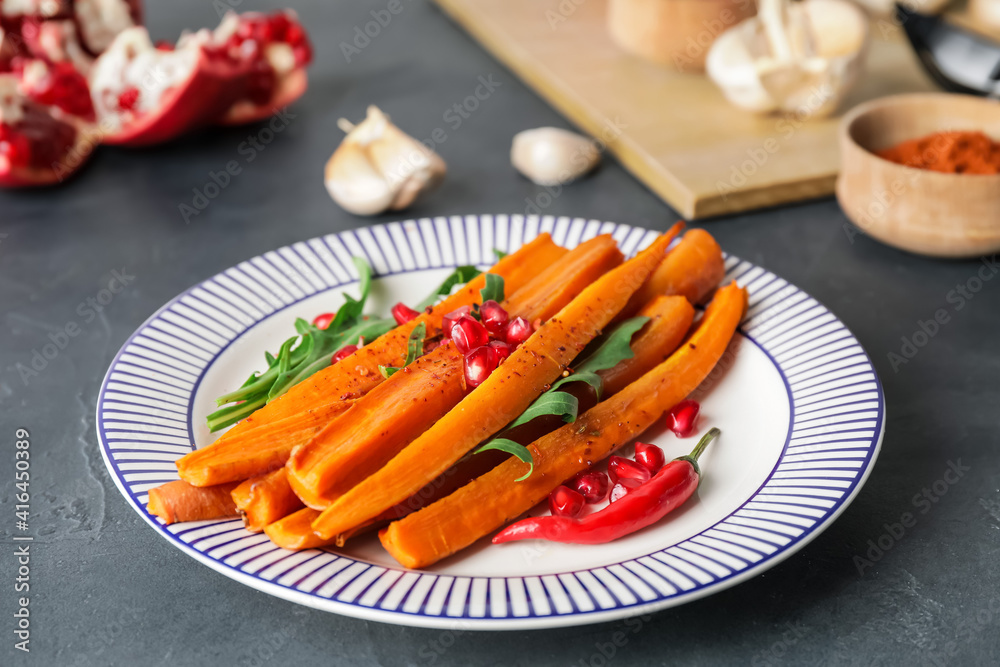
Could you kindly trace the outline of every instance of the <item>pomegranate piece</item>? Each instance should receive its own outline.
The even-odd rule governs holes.
[[[445,338],[451,338],[453,328],[456,322],[463,316],[470,315],[472,309],[471,306],[463,306],[443,316],[442,325],[442,331]]]
[[[227,125],[243,124],[264,119],[298,99],[305,92],[308,83],[305,69],[312,59],[312,49],[304,29],[292,10],[283,10],[268,14],[250,12],[240,15],[231,12],[226,15],[216,32],[216,45],[212,56],[247,65],[250,71],[250,78],[245,92],[227,112],[220,122]]]
[[[335,312],[329,312],[327,313],[323,313],[317,316],[313,319],[312,324],[318,328],[324,330],[328,328],[335,318],[336,314]]]
[[[96,142],[84,123],[76,124],[71,117],[58,118],[51,113],[52,109],[29,99],[21,91],[15,75],[0,75],[0,186],[12,187],[48,185],[62,181],[82,166],[89,157]]]
[[[520,317],[516,317],[508,323],[505,333],[505,339],[508,344],[515,348],[525,342],[534,333],[534,327],[525,319]]]
[[[561,485],[551,492],[548,499],[548,503],[550,511],[553,516],[561,516],[570,518],[574,518],[580,515],[583,509],[585,503],[583,495],[576,491],[564,485]]]
[[[18,63],[21,67],[21,87],[28,96],[35,101],[48,106],[54,106],[66,113],[91,122],[96,118],[87,81],[71,62],[59,62],[50,65],[41,60],[31,60],[23,63]]]
[[[331,359],[331,364],[335,364],[354,353],[360,348],[356,345],[347,345],[336,352]]]
[[[498,365],[500,364],[509,357],[512,351],[509,345],[503,341],[493,340],[488,343],[489,347],[496,356]]]
[[[631,489],[623,484],[617,482],[612,489],[610,495],[610,502],[613,503],[620,499],[629,493]]]
[[[182,36],[174,51],[156,49],[144,27],[131,27],[121,32],[95,62],[90,75],[91,94],[99,122],[105,133],[104,142],[117,145],[140,146],[162,143],[194,129],[217,121],[246,90],[250,73],[248,65],[210,57],[213,41],[212,32],[205,30]]]
[[[463,371],[467,388],[474,388],[482,384],[497,367],[499,362],[498,358],[489,346],[484,345],[475,348],[465,354]]]
[[[501,337],[505,335],[507,325],[509,318],[508,312],[499,305],[495,300],[488,300],[483,302],[480,308],[481,321],[489,333],[494,336]]]
[[[665,464],[665,456],[663,450],[658,446],[651,444],[637,442],[635,445],[635,461],[649,471],[651,475],[655,475]]]
[[[399,326],[412,320],[420,315],[420,312],[408,307],[404,303],[400,302],[392,306],[391,313]]]
[[[463,315],[454,324],[451,331],[451,338],[459,351],[465,354],[477,348],[485,346],[489,343],[489,336],[485,327],[478,321],[469,315]]]
[[[605,473],[598,471],[584,471],[573,477],[567,485],[582,495],[586,503],[591,504],[597,503],[602,501],[607,497],[610,486],[608,477]]]
[[[616,455],[609,459],[608,471],[612,482],[616,485],[620,484],[630,488],[635,488],[645,483],[651,478],[651,474],[648,469],[632,460]]]
[[[669,410],[666,416],[667,426],[675,435],[682,438],[690,436],[695,431],[700,410],[700,404],[692,400],[684,400],[677,404]]]

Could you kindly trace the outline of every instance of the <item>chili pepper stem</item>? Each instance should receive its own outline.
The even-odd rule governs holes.
[[[710,443],[713,440],[721,434],[721,430],[715,427],[713,427],[702,437],[689,455],[679,457],[674,460],[679,461],[688,461],[694,468],[700,479],[701,474],[698,460],[700,456]]]

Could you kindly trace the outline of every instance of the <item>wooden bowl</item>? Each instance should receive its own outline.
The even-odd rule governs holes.
[[[680,71],[695,72],[703,71],[709,47],[718,35],[756,13],[755,3],[751,0],[609,0],[607,18],[609,31],[614,42],[624,50],[658,64],[668,65]]]
[[[938,257],[970,257],[1000,251],[1000,175],[950,174],[907,167],[877,157],[873,152],[905,141],[948,130],[979,130],[995,139],[1000,138],[1000,103],[976,97],[943,93],[892,95],[863,104],[850,111],[841,122],[839,133],[841,169],[836,186],[837,199],[847,215],[862,231],[887,244],[914,253]]]

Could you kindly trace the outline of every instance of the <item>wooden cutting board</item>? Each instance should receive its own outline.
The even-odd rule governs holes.
[[[777,205],[832,194],[839,164],[836,136],[838,117],[809,121],[749,114],[729,105],[708,78],[697,74],[681,74],[623,53],[611,41],[605,26],[606,0],[435,0],[444,10],[546,100],[587,133],[603,141],[624,166],[686,218],[693,219]],[[874,20],[866,75],[842,106],[842,111],[868,99],[897,93],[936,90],[906,43],[902,30],[887,19]]]

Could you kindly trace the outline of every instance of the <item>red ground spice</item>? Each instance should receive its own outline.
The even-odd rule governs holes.
[[[946,173],[979,174],[1000,174],[1000,143],[980,131],[949,131],[935,133],[922,138],[906,141],[889,148],[875,152],[879,157],[900,164],[916,168]]]

